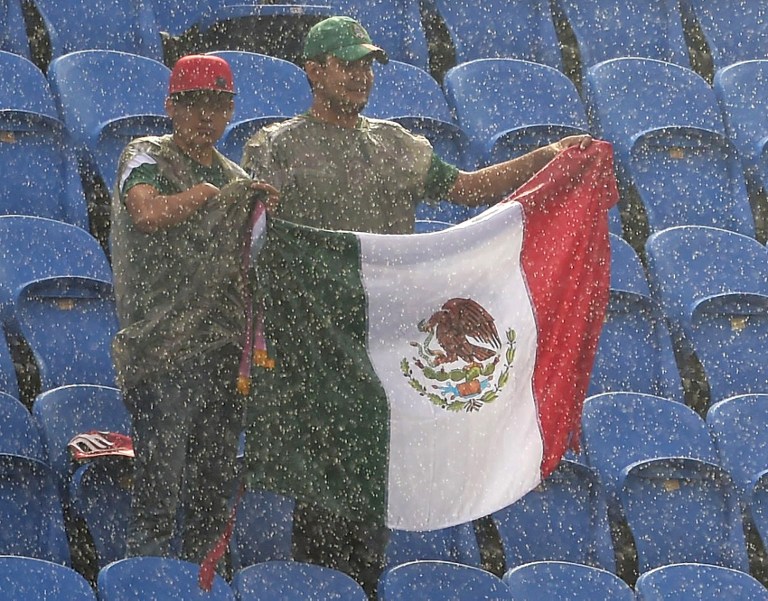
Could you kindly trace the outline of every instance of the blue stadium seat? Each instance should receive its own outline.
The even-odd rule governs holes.
[[[377,591],[378,601],[401,601],[405,599],[418,599],[422,601],[443,601],[447,599],[454,601],[476,601],[480,599],[487,601],[513,601],[509,590],[499,577],[479,568],[450,562],[425,560],[405,563],[385,570],[380,577]]]
[[[0,338],[0,392],[7,394],[17,399],[21,398],[16,371],[16,367],[6,338],[4,333]]]
[[[235,601],[234,594],[224,578],[216,574],[210,591],[202,590],[198,584],[199,565],[178,559],[155,557],[133,557],[114,562],[98,571],[97,586],[100,601],[123,601],[127,599],[144,599],[148,600],[177,599],[187,601]]]
[[[707,410],[706,421],[713,436],[721,464],[730,474],[743,500],[747,500],[757,477],[768,468],[768,432],[765,427],[768,422],[768,394],[750,394],[736,396],[717,402]]]
[[[303,601],[311,599],[333,599],[341,601],[365,601],[367,597],[362,587],[349,576],[339,571],[323,566],[291,561],[269,561],[247,567],[235,573],[232,582],[232,588],[238,601]]]
[[[718,565],[748,572],[748,561],[741,507],[731,479],[725,470],[714,463],[683,457],[668,457],[644,460],[632,464],[622,469],[621,496],[622,510],[635,543],[639,572],[643,573],[653,568],[673,563],[697,562]]]
[[[50,561],[64,565],[70,565],[70,554],[64,526],[62,503],[54,473],[46,464],[35,459],[18,455],[2,454],[0,458],[0,522],[3,526],[0,530],[0,554],[33,557]]]
[[[477,567],[481,567],[481,559],[479,546],[472,523],[466,523],[438,530],[425,532],[416,532],[397,530],[391,531],[385,554],[385,566],[389,567],[417,560],[443,560]]]
[[[748,498],[749,516],[764,546],[768,545],[768,470],[764,470],[754,478],[754,482]]]
[[[180,35],[199,23],[202,17],[212,9],[214,3],[209,0],[148,0],[153,11],[153,15],[159,31],[168,33],[172,35]]]
[[[693,599],[700,601],[719,601],[723,599],[737,599],[741,601],[768,601],[768,590],[757,580],[745,572],[719,566],[696,563],[683,563],[659,567],[642,574],[638,579],[635,585],[637,601],[686,601]]]
[[[510,10],[508,3],[503,0],[478,3],[467,0],[432,0],[435,9],[444,22],[455,50],[455,62],[458,64],[481,58],[511,58],[541,63],[562,70],[563,64],[560,48],[549,5],[548,0],[529,0],[515,3],[514,10]]]
[[[644,460],[667,457],[684,457],[717,464],[718,456],[705,422],[693,410],[678,402],[645,394],[624,392],[598,394],[585,400],[582,417],[582,440],[588,464],[597,470],[609,501],[610,516],[616,517],[621,515],[618,497],[622,478],[622,470],[632,463]]]
[[[150,58],[112,50],[82,50],[54,59],[48,68],[48,79],[65,123],[78,147],[81,161],[99,174],[109,190],[114,185],[118,159],[123,148],[132,138],[153,134],[171,133],[171,124],[164,107],[170,75],[168,67]]]
[[[768,189],[768,110],[768,60],[750,60],[729,65],[716,71],[714,77],[713,88],[723,114],[727,134],[737,149],[743,165],[750,194],[754,197]]]
[[[605,570],[581,564],[561,561],[541,561],[527,564],[508,570],[502,578],[516,601],[537,601],[547,599],[562,601],[590,601],[598,599],[602,601],[634,601],[634,594],[631,588],[617,576]]]
[[[21,336],[21,330],[15,309],[24,289],[34,282],[51,278],[68,277],[71,284],[76,284],[79,277],[85,282],[92,280],[111,282],[112,276],[110,264],[104,251],[97,240],[85,230],[69,224],[41,217],[9,215],[0,217],[0,314],[8,336]]]
[[[709,384],[711,403],[737,394],[768,392],[768,380],[766,366],[757,349],[764,349],[768,343],[768,249],[752,238],[721,229],[698,226],[682,226],[665,230],[650,236],[646,244],[648,275],[651,288],[670,324],[671,331],[683,356],[695,354],[701,362]]]
[[[25,24],[23,16],[21,0],[0,0],[0,51],[10,52],[22,56],[26,58],[30,58],[30,53]]]
[[[690,66],[688,51],[683,29],[681,13],[678,0],[650,0],[628,3],[617,0],[554,0],[553,8],[557,19],[566,21],[573,33],[578,50],[582,73],[589,67],[613,58],[632,56],[662,60],[688,67]]]
[[[86,579],[82,575],[71,568],[47,561],[28,557],[8,556],[1,556],[0,561],[0,580],[2,587],[4,601],[29,601],[35,599],[50,601],[97,601],[96,595]]]
[[[234,529],[230,545],[231,557],[233,569],[237,570],[260,562],[292,559],[292,532],[295,501],[291,498],[267,491],[245,490],[238,504]]]
[[[696,28],[702,33],[714,70],[742,60],[765,58],[768,45],[768,8],[764,3],[747,0],[680,0],[683,17],[687,28]]]
[[[604,392],[620,391],[639,392],[676,400],[683,401],[683,389],[675,361],[671,339],[662,314],[650,292],[642,264],[634,249],[623,239],[611,233],[611,277],[609,302],[588,391],[588,397]]]
[[[34,421],[28,409],[16,398],[4,392],[0,392],[0,453],[19,455],[33,458],[43,462],[47,460],[46,455],[37,425]]]
[[[98,568],[102,568],[111,563],[125,557],[128,527],[130,515],[132,471],[132,463],[129,459],[114,457],[90,461],[75,471],[69,484],[68,497],[73,514],[83,520],[94,545]]]
[[[0,180],[0,214],[18,214],[39,216],[68,222],[87,229],[88,223],[86,202],[69,136],[59,117],[48,83],[43,73],[32,62],[16,54],[0,51],[0,155],[0,166],[3,176]]]
[[[374,43],[386,51],[390,59],[413,64],[423,69],[428,69],[429,53],[426,36],[422,23],[418,0],[371,0],[367,2],[356,0],[334,0],[328,3],[337,14],[347,15],[359,21],[369,33]]]
[[[66,486],[68,481],[76,466],[72,464],[67,445],[74,435],[96,430],[130,434],[130,419],[128,411],[123,402],[121,393],[117,388],[93,385],[68,385],[41,393],[34,401],[32,411],[40,427],[49,463],[59,480],[62,487]]]
[[[227,157],[239,162],[246,142],[259,129],[265,125],[286,119],[305,112],[309,107],[311,100],[311,91],[304,71],[296,65],[286,60],[261,54],[241,51],[218,51],[210,53],[225,59],[230,65],[233,71],[237,93],[235,100],[235,112],[218,145],[220,149]]]
[[[586,114],[575,86],[564,74],[551,67],[531,62],[511,59],[480,59],[452,67],[444,76],[444,85],[446,97],[460,127],[469,135],[480,164],[490,164],[518,156],[568,135],[586,133],[588,129]]]
[[[617,171],[624,198],[634,189],[643,205],[651,232],[675,225],[691,224],[717,226],[754,236],[754,222],[742,170],[736,149],[727,137],[717,100],[712,90],[702,78],[689,69],[657,60],[637,58],[622,58],[603,62],[589,69],[584,77],[584,95],[593,131],[614,144],[617,160]]]
[[[82,0],[78,2],[61,2],[57,0],[31,0],[31,4],[40,15],[50,46],[51,57],[55,58],[78,50],[97,49],[116,50],[149,57],[159,61],[163,59],[162,43],[152,9],[148,3],[143,1],[127,3],[116,0]]]
[[[529,562],[551,560],[570,561],[602,568],[614,572],[616,565],[607,515],[607,506],[596,471],[582,464],[564,459],[555,471],[535,489],[513,504],[491,515],[499,533],[504,552],[505,566],[509,569]]]

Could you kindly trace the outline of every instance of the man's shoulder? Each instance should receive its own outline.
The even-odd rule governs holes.
[[[150,151],[159,151],[167,147],[167,145],[172,141],[172,135],[167,134],[158,136],[156,135],[139,137],[132,140],[127,144],[127,148],[135,150]]]

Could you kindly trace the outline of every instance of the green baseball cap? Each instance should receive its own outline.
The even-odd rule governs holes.
[[[371,55],[384,65],[389,60],[385,51],[381,48],[374,45],[368,33],[356,20],[346,16],[334,16],[323,20],[313,26],[308,33],[305,40],[303,55],[305,59],[309,60],[328,55],[332,55],[344,61],[355,61]]]

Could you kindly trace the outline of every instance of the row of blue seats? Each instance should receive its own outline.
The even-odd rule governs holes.
[[[512,157],[569,134],[589,132],[614,143],[617,171],[623,199],[636,189],[652,232],[680,224],[712,225],[755,236],[755,218],[750,204],[768,186],[764,145],[766,134],[768,60],[735,64],[716,73],[714,89],[689,69],[654,60],[623,58],[597,64],[585,74],[583,102],[572,82],[564,74],[543,65],[510,59],[480,60],[456,66],[445,75],[444,89],[422,69],[394,61],[377,71],[378,80],[365,113],[370,116],[391,118],[429,137],[441,156],[466,169]],[[106,51],[85,51],[66,55],[53,62],[46,78],[34,65],[15,55],[0,53],[2,132],[0,163],[8,167],[0,195],[9,211],[41,215],[87,226],[86,206],[77,165],[89,165],[108,187],[113,183],[119,153],[126,142],[137,135],[168,132],[171,126],[163,108],[170,70],[162,64],[140,56]],[[304,73],[293,63],[262,55],[231,51],[219,53],[233,63],[239,90],[235,115],[220,144],[221,151],[238,161],[245,141],[261,126],[306,111],[311,97]],[[436,209],[421,205],[418,218],[454,223],[471,216],[465,209],[444,203]],[[622,234],[617,210],[611,212],[612,232]]]
[[[622,239],[611,234],[611,293],[607,316],[601,336],[589,393],[625,390],[684,400],[681,380],[674,355],[697,356],[704,368],[713,401],[746,392],[768,392],[768,379],[761,351],[768,342],[768,249],[752,238],[725,230],[703,226],[680,226],[655,233],[646,244],[647,274],[637,253]],[[111,283],[112,276],[108,258],[94,237],[81,228],[45,218],[3,215],[0,219],[0,313],[5,335],[12,344],[22,340],[29,346],[38,367],[42,391],[70,383],[115,384],[110,353],[111,338],[118,329]],[[8,346],[0,343],[0,389],[20,398],[14,365]]]
[[[557,599],[561,601],[681,601],[685,600],[712,601],[728,598],[743,601],[766,601],[768,591],[755,579],[744,573],[710,565],[691,563],[669,565],[650,571],[639,578],[634,590],[616,576],[602,570],[574,563],[551,561],[531,563],[506,572],[501,579],[487,571],[454,563],[438,561],[415,561],[394,567],[384,572],[379,582],[378,597],[381,601],[441,601],[448,599],[455,601],[539,601],[543,599]],[[166,599],[174,601],[365,601],[367,597],[361,588],[346,575],[328,568],[293,562],[267,562],[248,567],[238,572],[229,586],[221,577],[216,578],[210,591],[204,591],[197,585],[197,566],[178,560],[163,558],[135,558],[120,561],[100,570],[96,595],[84,579],[68,568],[29,558],[0,557],[0,572],[7,601],[19,601],[36,598],[58,601],[120,601],[126,599]]]
[[[492,515],[501,539],[507,569],[535,560],[556,559],[580,562],[616,572],[617,566],[608,522],[627,522],[636,542],[641,572],[669,563],[695,560],[747,571],[747,550],[744,542],[742,514],[768,544],[768,437],[763,426],[768,420],[768,394],[742,395],[715,404],[708,411],[706,421],[682,403],[650,395],[622,392],[596,395],[586,400],[582,422],[583,453],[563,462],[534,492]],[[61,514],[64,507],[85,521],[93,540],[100,568],[123,556],[130,499],[130,463],[119,457],[99,459],[80,465],[71,461],[67,444],[74,435],[95,430],[130,434],[130,421],[117,388],[73,384],[39,394],[31,414],[11,396],[0,396],[0,445],[2,530],[0,552],[28,555],[66,564],[71,561]],[[293,501],[266,491],[248,491],[240,498],[231,549],[233,566],[238,569],[254,563],[291,557]],[[479,547],[471,523],[421,534],[394,530],[386,553],[389,566],[417,559],[444,559],[476,566],[481,564]]]
[[[491,57],[519,58],[562,68],[562,52],[554,24],[564,23],[573,32],[583,70],[607,59],[625,56],[637,56],[659,59],[690,67],[690,50],[685,36],[700,30],[715,68],[750,59],[766,58],[765,50],[768,39],[768,17],[763,6],[747,0],[731,0],[715,3],[699,0],[660,0],[631,5],[615,0],[554,0],[528,0],[516,2],[513,10],[504,0],[485,1],[481,6],[466,0],[335,0],[313,4],[290,2],[276,7],[256,0],[148,0],[127,5],[116,0],[81,0],[72,4],[52,0],[34,0],[30,3],[40,15],[54,58],[73,51],[98,48],[124,51],[162,60],[161,30],[177,36],[194,27],[205,31],[218,22],[261,15],[349,14],[360,21],[393,58],[427,69],[430,41],[422,22],[422,12],[432,19],[439,18],[445,25],[458,62]],[[3,49],[29,56],[29,43],[22,15],[22,0],[4,0],[0,30]]]

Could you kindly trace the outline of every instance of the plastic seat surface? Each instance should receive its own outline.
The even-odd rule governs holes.
[[[638,601],[686,601],[690,599],[705,601],[716,601],[727,598],[743,601],[768,601],[768,590],[757,580],[745,572],[718,566],[694,563],[684,563],[659,567],[640,575],[635,586]]]
[[[541,561],[526,564],[509,570],[504,574],[503,579],[516,601],[536,601],[546,599],[556,599],[564,601],[585,601],[599,599],[606,601],[634,601],[634,594],[631,588],[617,576],[605,570],[576,563],[557,561]]]
[[[3,600],[8,601],[29,601],[35,599],[43,599],[47,601],[97,601],[96,595],[84,577],[79,573],[68,567],[44,560],[27,557],[9,556],[0,556],[0,580],[2,584]]]
[[[422,601],[441,601],[448,599],[455,601],[474,601],[481,599],[488,601],[511,601],[512,597],[509,590],[500,578],[484,570],[475,567],[442,561],[425,561],[410,562],[396,566],[384,571],[380,577],[377,592],[379,601],[398,601],[404,599],[418,599]]]

